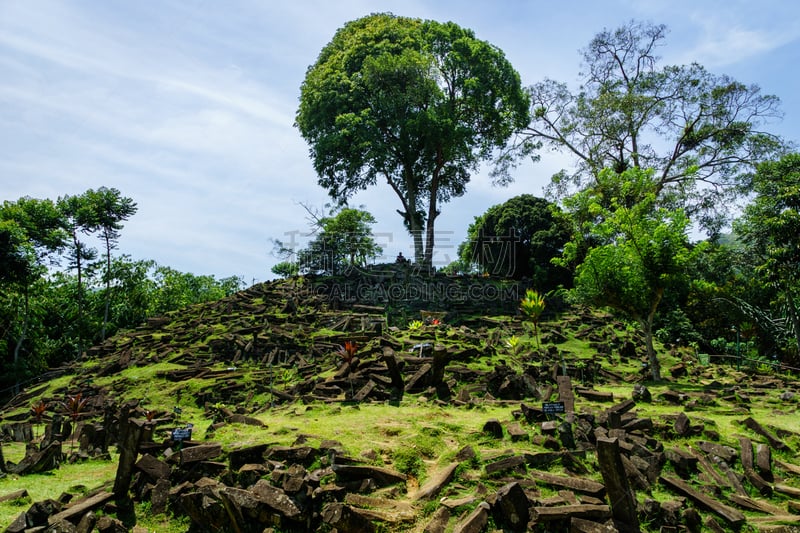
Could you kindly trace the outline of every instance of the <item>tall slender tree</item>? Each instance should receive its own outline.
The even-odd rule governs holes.
[[[104,245],[105,272],[104,277],[105,285],[103,322],[100,336],[101,340],[105,340],[111,297],[112,263],[112,250],[117,248],[120,232],[123,227],[123,222],[127,220],[137,212],[137,205],[131,198],[123,197],[119,190],[112,188],[100,187],[97,191],[90,189],[83,194],[90,212],[89,217],[90,229],[97,230]]]
[[[77,332],[77,356],[81,355],[86,334],[84,273],[87,263],[97,257],[97,251],[86,244],[81,237],[93,233],[96,229],[95,214],[86,194],[73,196],[67,195],[59,198],[57,204],[64,217],[66,228],[71,240],[72,246],[69,254],[70,262],[70,267],[75,269],[77,276],[76,297],[78,309]]]

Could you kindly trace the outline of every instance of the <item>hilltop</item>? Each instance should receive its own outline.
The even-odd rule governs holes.
[[[405,267],[388,267],[331,278],[299,278],[256,285],[231,297],[173,312],[91,348],[83,359],[56,371],[59,375],[25,390],[1,409],[6,478],[0,479],[0,516],[15,532],[51,522],[63,531],[136,527],[172,531],[309,531],[625,531],[638,526],[644,531],[777,529],[799,521],[800,475],[796,377],[743,366],[671,346],[658,346],[667,380],[649,384],[643,344],[636,331],[610,314],[551,300],[537,340],[516,309],[525,284],[492,279],[424,276]]]

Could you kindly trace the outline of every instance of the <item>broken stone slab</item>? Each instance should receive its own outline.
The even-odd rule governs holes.
[[[629,483],[629,474],[623,463],[618,440],[613,438],[605,439],[597,439],[596,446],[598,463],[604,482],[606,492],[611,503],[612,514],[615,519],[629,526],[634,529],[638,529],[639,525],[636,497]]]
[[[453,533],[481,533],[484,529],[488,521],[490,505],[486,502],[482,502],[463,520],[454,526]]]
[[[498,489],[492,509],[492,515],[496,525],[515,532],[521,532],[526,530],[530,518],[529,513],[530,503],[524,491],[518,482],[510,482]]]
[[[738,439],[740,446],[740,461],[744,470],[755,468],[754,467],[754,458],[752,442],[749,438],[741,436]]]
[[[333,465],[332,468],[338,480],[345,482],[363,480],[368,478],[374,480],[377,485],[382,487],[400,483],[405,483],[407,479],[406,475],[391,469],[373,466],[347,465]]]
[[[769,445],[761,443],[759,443],[756,448],[756,470],[765,480],[770,482],[774,480],[774,476],[772,472],[772,464],[771,449]]]
[[[151,503],[151,514],[156,515],[166,512],[168,499],[171,486],[169,479],[162,478],[158,480],[153,488],[150,499]]]
[[[741,526],[745,523],[746,519],[745,515],[739,511],[697,491],[684,481],[670,476],[663,475],[658,478],[667,487],[680,493],[691,499],[708,510],[720,516],[728,522],[732,527],[737,528]]]
[[[250,490],[258,500],[277,512],[290,519],[299,519],[302,512],[295,502],[280,488],[272,486],[268,481],[261,478]]]
[[[135,467],[149,476],[154,481],[164,478],[168,478],[172,468],[167,464],[149,454],[145,454],[135,463]]]
[[[506,429],[510,438],[511,438],[512,442],[524,441],[529,440],[529,436],[527,432],[517,423],[511,423],[507,425]]]
[[[800,465],[798,465],[775,459],[777,460],[773,461],[782,469],[789,473],[793,474],[800,477]]]
[[[613,393],[609,392],[598,391],[593,389],[581,388],[577,388],[575,391],[576,394],[581,397],[588,400],[598,402],[613,402],[614,398]]]
[[[733,466],[738,456],[737,452],[734,448],[706,441],[698,441],[698,446],[702,451],[711,456],[715,456],[720,458],[729,466]]]
[[[488,464],[485,467],[485,471],[487,475],[491,475],[500,472],[511,470],[523,473],[525,472],[525,458],[521,455],[513,455]]]
[[[246,425],[250,425],[258,427],[266,427],[266,423],[265,425],[264,422],[257,418],[241,414],[235,413],[228,417],[227,421],[230,423],[237,423]]]
[[[445,486],[451,482],[454,476],[455,471],[459,463],[452,463],[435,473],[414,495],[412,499],[416,501],[419,500],[427,500],[437,495],[441,490]]]
[[[795,487],[783,484],[775,484],[773,488],[777,492],[790,496],[794,498],[800,498],[800,488]]]
[[[204,444],[200,445],[186,447],[175,453],[168,458],[168,462],[174,463],[182,465],[204,461],[218,457],[222,454],[222,447],[218,444]]]
[[[55,521],[62,520],[71,521],[85,513],[99,508],[114,497],[113,493],[103,491],[98,493],[81,499],[73,503],[68,507],[51,516],[49,520]]]
[[[786,444],[756,421],[751,416],[739,422],[742,423],[741,424],[767,439],[771,447],[781,450],[788,449]]]
[[[570,519],[569,529],[570,533],[619,533],[619,530],[611,523],[601,523],[573,516]]]
[[[20,489],[0,496],[0,502],[5,502],[15,500],[21,500],[29,498],[29,495],[27,489]]]
[[[445,533],[451,514],[449,510],[446,506],[441,506],[435,511],[423,530],[423,533]]]
[[[338,502],[327,503],[322,509],[321,514],[322,521],[342,533],[371,533],[376,531],[376,526],[367,518],[357,512],[349,506]]]
[[[786,510],[776,506],[767,501],[754,499],[747,496],[735,494],[732,494],[727,497],[734,503],[745,509],[760,512],[762,512],[774,515],[782,515],[786,514]]]
[[[605,520],[611,518],[612,514],[609,505],[577,504],[579,505],[565,505],[553,507],[531,507],[532,521],[536,523],[570,519],[574,517],[589,520]]]
[[[541,471],[532,471],[528,473],[536,480],[546,484],[572,490],[598,498],[603,498],[605,495],[605,485],[585,478],[561,476]]]
[[[53,441],[42,450],[26,452],[26,456],[16,465],[10,465],[8,468],[9,473],[21,475],[44,472],[56,469],[63,458],[61,442],[57,441]]]

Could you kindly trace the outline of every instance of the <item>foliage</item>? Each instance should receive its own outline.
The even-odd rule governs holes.
[[[524,194],[510,199],[504,203],[490,207],[483,215],[476,217],[469,227],[466,241],[459,246],[459,256],[462,264],[477,264],[483,272],[517,279],[530,278],[534,284],[546,291],[562,285],[571,286],[571,273],[566,269],[552,264],[551,259],[561,254],[563,246],[569,239],[569,227],[560,216],[553,215],[560,209],[546,200],[528,194]]]
[[[517,74],[500,50],[453,23],[441,23],[382,14],[373,14],[345,24],[322,50],[316,62],[308,70],[303,84],[295,123],[310,146],[310,154],[321,185],[339,203],[384,179],[401,201],[400,215],[414,240],[416,262],[430,265],[433,258],[435,218],[439,215],[439,205],[464,194],[471,173],[528,120],[528,100]]]
[[[281,261],[273,266],[271,269],[272,273],[281,277],[285,279],[295,276],[299,274],[299,266],[296,262],[288,261]]]
[[[239,290],[244,283],[237,277],[221,279],[182,273],[151,261],[133,261],[127,256],[113,257],[112,252],[116,247],[123,221],[135,213],[135,204],[115,189],[101,188],[75,196],[63,196],[57,201],[25,197],[0,204],[0,389],[3,394],[14,391],[20,384],[44,374],[48,368],[72,360],[87,344],[99,342],[120,329],[136,327],[149,317],[195,303],[218,299]],[[95,255],[84,238],[98,233],[104,245],[103,265],[90,261]],[[65,258],[72,270],[59,269]]]
[[[777,97],[762,94],[758,86],[742,84],[727,76],[712,74],[699,64],[659,66],[656,52],[667,36],[667,27],[633,21],[615,30],[605,30],[597,34],[582,52],[584,69],[581,87],[572,92],[563,82],[545,80],[530,87],[533,119],[525,132],[527,139],[522,151],[528,151],[537,143],[572,154],[577,163],[573,172],[562,171],[553,177],[551,192],[563,196],[573,188],[598,187],[601,172],[607,167],[621,174],[628,168],[655,169],[651,177],[655,193],[660,201],[669,200],[674,207],[683,207],[691,218],[713,232],[718,231],[738,187],[751,172],[752,165],[783,149],[778,138],[760,129],[768,120],[780,116]]]
[[[533,289],[527,289],[525,297],[520,301],[520,310],[533,327],[534,338],[536,339],[537,349],[540,347],[538,324],[545,307],[545,299],[544,295]]]
[[[365,267],[368,261],[377,257],[382,253],[382,249],[374,240],[370,226],[375,223],[374,217],[367,211],[350,208],[343,208],[337,211],[332,212],[330,216],[318,218],[316,222],[319,232],[306,248],[297,252],[297,263],[299,270],[305,273],[328,274],[338,274],[350,267]]]
[[[755,259],[757,276],[764,287],[775,297],[773,314],[784,318],[789,335],[785,338],[783,347],[797,358],[800,345],[800,279],[800,238],[800,154],[788,154],[778,161],[761,163],[753,180],[753,186],[756,196],[736,225],[737,232],[749,247]]]
[[[655,193],[652,189],[651,173],[633,167],[620,175],[609,169],[600,173],[599,181],[619,193],[606,198],[595,189],[577,194],[565,201],[568,208],[584,210],[596,217],[594,222],[588,222],[576,229],[573,240],[566,247],[561,261],[568,264],[574,261],[582,245],[581,240],[587,238],[598,244],[592,246],[576,270],[575,291],[579,298],[591,304],[611,307],[628,315],[640,324],[645,337],[651,374],[654,380],[660,380],[660,365],[653,346],[653,329],[654,317],[665,292],[672,290],[684,279],[684,266],[689,256],[690,249],[687,235],[688,219],[681,210],[671,210],[657,207]],[[632,194],[641,200],[631,206],[626,200]]]

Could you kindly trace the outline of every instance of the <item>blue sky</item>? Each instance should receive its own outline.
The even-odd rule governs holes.
[[[527,86],[548,77],[577,86],[580,50],[603,28],[613,29],[632,19],[666,24],[671,31],[661,53],[664,64],[700,63],[716,74],[727,74],[779,97],[786,117],[769,128],[793,141],[800,141],[800,3],[783,0],[739,1],[625,0],[553,2],[510,0],[295,1],[237,0],[224,1],[0,0],[0,201],[28,196],[52,199],[102,186],[115,187],[138,203],[139,210],[122,231],[121,252],[197,274],[240,275],[249,283],[273,278],[270,237],[289,240],[294,233],[302,245],[308,226],[300,202],[320,209],[329,199],[317,184],[306,146],[293,124],[301,84],[308,67],[342,24],[370,13],[388,11],[399,15],[459,23],[503,50]],[[483,171],[474,176],[466,195],[445,205],[438,220],[438,264],[450,262],[473,217],[519,193],[539,195],[552,174],[570,162],[559,154],[544,153],[540,162],[521,166],[510,188],[493,188]],[[357,196],[352,203],[362,205],[378,219],[374,229],[389,261],[400,251],[411,257],[411,243],[396,212],[400,204],[387,188],[377,187]]]

